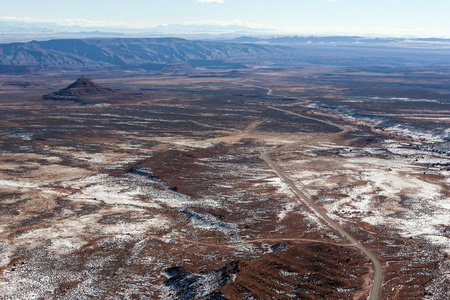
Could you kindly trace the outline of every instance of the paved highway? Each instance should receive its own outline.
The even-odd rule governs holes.
[[[261,157],[277,174],[292,190],[299,198],[302,201],[308,205],[319,215],[344,237],[358,249],[366,255],[371,261],[374,267],[374,276],[372,285],[368,299],[371,300],[377,300],[379,297],[379,292],[381,287],[382,279],[382,268],[381,264],[375,256],[366,248],[359,242],[355,239],[322,211],[318,205],[313,201],[289,179],[286,175],[269,157],[271,153],[276,152],[272,150],[261,154]]]

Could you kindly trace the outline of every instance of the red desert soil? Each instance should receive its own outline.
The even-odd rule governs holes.
[[[272,246],[273,253],[269,253],[255,261],[240,261],[235,280],[224,286],[221,291],[227,299],[245,299],[245,295],[252,295],[257,298],[264,299],[286,299],[290,298],[313,299],[325,298],[330,299],[367,299],[367,293],[360,291],[367,291],[371,281],[372,271],[369,262],[356,249],[329,244],[317,243],[297,244],[282,243]],[[280,295],[278,291],[284,291],[286,295]]]
[[[362,256],[356,248],[322,243],[299,243],[281,242],[272,246],[270,252],[255,260],[240,259],[223,265],[218,269],[201,273],[197,273],[195,269],[178,266],[167,269],[166,273],[169,277],[164,283],[173,299],[187,299],[191,296],[197,295],[202,288],[202,277],[210,277],[209,283],[220,287],[219,292],[214,292],[203,299],[359,299],[366,299],[373,272],[369,261]]]

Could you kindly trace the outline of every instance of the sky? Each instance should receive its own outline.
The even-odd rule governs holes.
[[[62,0],[0,0],[0,20],[22,20],[48,22],[54,22],[65,25],[148,27],[173,24],[237,24],[260,28],[270,28],[282,32],[296,34],[354,34],[371,36],[375,35],[386,36],[450,37],[450,0],[76,0],[72,1]]]

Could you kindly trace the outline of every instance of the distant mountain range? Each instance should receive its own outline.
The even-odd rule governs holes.
[[[14,20],[5,20],[0,19],[1,34],[33,34],[78,33],[90,33],[106,32],[110,34],[115,33],[118,35],[126,34],[144,36],[142,35],[153,36],[163,35],[166,36],[174,36],[200,34],[228,34],[233,33],[237,35],[267,32],[273,32],[273,29],[267,28],[256,28],[239,24],[176,24],[162,25],[154,27],[136,28],[120,26],[90,26],[68,25],[62,25],[52,22],[37,22]]]
[[[274,29],[268,28],[255,28],[242,25],[232,24],[228,25],[206,24],[190,24],[186,25],[178,24],[171,24],[164,26],[160,26],[144,29],[149,33],[159,33],[167,35],[178,34],[223,34],[232,33],[238,35],[246,34],[269,33],[274,33]]]
[[[161,70],[166,71],[185,70],[198,67],[230,69],[241,68],[250,65],[265,65],[294,67],[308,65],[334,65],[354,67],[377,67],[450,66],[450,41],[441,39],[419,39],[411,40],[403,39],[348,37],[294,37],[258,38],[245,36],[240,38],[218,40],[196,41],[178,38],[109,38],[59,39],[18,43],[0,44],[0,73],[19,74],[43,70],[69,70],[96,71],[116,69],[129,70]]]
[[[170,24],[151,27],[137,28],[121,26],[101,26],[87,25],[83,26],[77,25],[63,25],[53,22],[41,22],[3,18],[0,17],[0,43],[27,42],[35,40],[44,41],[54,39],[77,39],[118,37],[141,38],[174,37],[192,39],[208,39],[220,37],[221,38],[232,38],[244,35],[263,35],[272,34],[276,31],[270,28],[257,28],[240,24],[212,24],[208,23],[202,24]]]
[[[186,67],[195,66],[210,66],[237,63],[243,60],[248,61],[288,55],[289,51],[281,47],[247,44],[235,44],[218,42],[196,41],[189,41],[184,39],[170,38],[135,39],[122,38],[106,39],[70,39],[43,41],[35,41],[23,43],[0,44],[0,72],[25,72],[29,70],[56,69],[97,69],[101,68],[148,69],[159,70],[164,68],[178,66]]]
[[[246,43],[272,45],[296,46],[303,45],[331,45],[374,46],[393,46],[397,47],[401,46],[408,47],[447,48],[450,48],[450,39],[434,38],[400,38],[378,37],[368,38],[370,37],[350,36],[287,36],[264,38],[249,36],[241,36],[241,37],[225,39],[214,39],[217,41],[236,43]]]
[[[49,22],[32,22],[20,21],[0,20],[0,26],[2,34],[21,33],[52,33],[62,31],[82,31],[82,28],[79,26],[64,26]]]

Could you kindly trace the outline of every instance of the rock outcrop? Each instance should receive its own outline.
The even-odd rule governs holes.
[[[79,78],[73,83],[67,87],[56,92],[42,96],[44,100],[63,101],[70,101],[77,102],[85,104],[100,102],[108,102],[106,99],[110,96],[114,97],[120,94],[118,91],[105,87],[99,85],[92,81],[87,77],[83,75]]]

